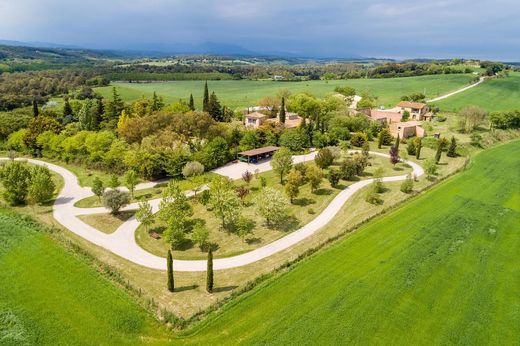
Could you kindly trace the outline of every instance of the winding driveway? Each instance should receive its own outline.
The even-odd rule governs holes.
[[[109,212],[104,208],[78,208],[73,205],[78,201],[93,195],[89,187],[80,187],[77,177],[71,172],[61,166],[34,159],[27,159],[29,163],[45,166],[63,177],[64,185],[53,206],[53,217],[62,225],[72,232],[89,241],[123,258],[140,265],[153,269],[166,270],[166,262],[164,258],[151,254],[136,244],[135,233],[140,223],[133,217],[124,223],[112,234],[107,234],[100,231],[80,220],[77,216],[91,214]],[[328,223],[340,210],[343,205],[358,191],[373,182],[373,179],[367,179],[355,183],[342,190],[316,218],[301,228],[271,243],[246,253],[240,255],[214,260],[214,268],[218,270],[239,267],[258,261],[290,247],[315,233]],[[206,260],[174,260],[173,264],[176,271],[206,271]],[[404,161],[412,167],[414,176],[420,176],[424,174],[422,167],[412,161]],[[406,180],[406,175],[382,178],[385,183]],[[306,155],[294,156],[294,162],[301,162],[314,158],[314,153]],[[154,213],[158,211],[160,199],[150,200]],[[253,165],[254,169],[260,166],[261,171],[269,170],[270,166],[267,164]],[[137,209],[137,204],[133,203],[124,209]],[[369,154],[388,157],[387,154],[372,152]],[[138,188],[151,187],[150,183],[141,184]],[[192,195],[193,191],[188,191],[186,195]],[[7,158],[0,158],[0,160],[7,160]]]
[[[470,85],[457,90],[447,94],[428,100],[426,101],[429,102],[436,102],[447,98],[456,94],[460,93],[477,86],[485,81],[486,78],[481,76],[477,82]]]

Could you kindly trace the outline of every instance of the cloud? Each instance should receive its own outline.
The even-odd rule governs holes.
[[[129,49],[161,47],[173,47],[177,44],[192,45],[216,42],[239,46],[254,52],[290,52],[301,55],[336,56],[361,55],[384,56],[420,56],[437,57],[471,54],[484,57],[518,58],[520,54],[519,38],[520,24],[515,15],[520,11],[520,3],[516,0],[444,0],[436,1],[414,0],[283,0],[87,0],[0,0],[0,39],[12,39],[30,41],[42,41],[101,48],[122,48]]]

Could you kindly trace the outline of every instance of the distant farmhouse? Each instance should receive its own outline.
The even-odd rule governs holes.
[[[278,114],[275,118],[271,118],[267,115],[256,111],[245,115],[244,124],[246,127],[255,128],[259,128],[262,124],[267,123],[280,124],[279,116]],[[303,118],[296,113],[286,112],[286,117],[284,127],[289,129],[298,127],[301,123]]]

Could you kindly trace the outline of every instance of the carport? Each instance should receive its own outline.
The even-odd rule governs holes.
[[[280,149],[279,147],[275,146],[267,146],[265,147],[259,148],[245,151],[238,153],[238,159],[243,162],[252,163],[256,163],[260,160],[262,159],[271,157],[274,153]]]

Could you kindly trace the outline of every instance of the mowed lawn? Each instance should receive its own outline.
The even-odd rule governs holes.
[[[123,344],[132,345],[146,340],[153,344],[167,339],[167,331],[142,308],[135,303],[131,297],[108,281],[81,259],[67,251],[47,234],[38,231],[37,226],[6,210],[0,208],[0,345],[96,345]]]
[[[468,344],[472,345],[483,344],[508,345],[517,344],[520,337],[520,140],[482,153],[477,156],[469,169],[395,211],[370,223],[347,238],[298,265],[291,271],[258,287],[224,308],[222,312],[187,333],[181,340],[188,344],[267,344],[271,345],[308,344],[336,345],[345,344]]]
[[[512,72],[508,78],[504,78],[488,80],[483,84],[459,94],[450,97],[444,100],[435,103],[444,111],[457,111],[466,106],[473,105],[482,107],[488,111],[496,111],[520,109],[520,72]]]
[[[392,106],[399,101],[401,96],[412,93],[423,92],[429,97],[438,96],[465,86],[475,77],[471,74],[455,74],[451,75],[443,75],[378,79],[362,79],[322,81],[289,82],[259,81],[244,80],[234,81],[208,81],[210,92],[214,90],[223,105],[233,108],[256,105],[257,101],[266,96],[275,96],[279,90],[287,89],[292,93],[309,92],[318,97],[322,97],[333,91],[336,86],[350,86],[356,89],[359,94],[365,90],[378,97],[378,105]],[[188,100],[190,93],[193,94],[197,108],[201,109],[204,84],[204,81],[174,81],[170,82],[138,83],[128,83],[118,82],[106,87],[96,88],[97,92],[106,98],[110,98],[112,93],[112,86],[116,87],[123,98],[128,102],[134,101],[142,97],[151,97],[154,91],[159,95],[163,96],[166,102],[170,103],[181,99]]]

